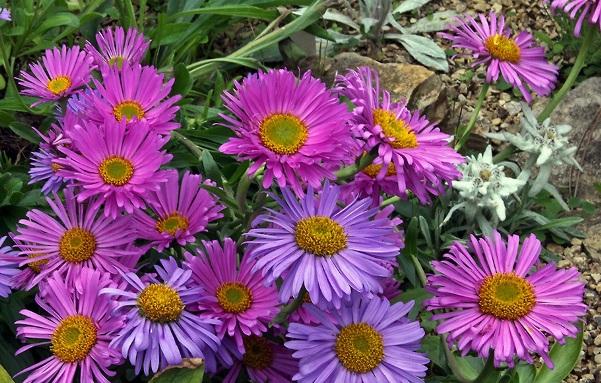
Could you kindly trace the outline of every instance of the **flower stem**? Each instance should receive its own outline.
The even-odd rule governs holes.
[[[380,205],[380,208],[382,208],[395,203],[401,200],[402,199],[398,196],[394,196],[384,200]]]
[[[271,322],[271,325],[284,323],[287,319],[289,315],[298,309],[303,303],[306,292],[306,288],[302,287],[297,296],[293,301],[283,307],[280,311]]]
[[[171,133],[172,137],[181,142],[192,154],[196,156],[199,162],[201,162],[202,161],[203,149],[198,146],[195,144],[189,139],[182,134],[176,131],[172,131]]]
[[[585,63],[586,58],[589,52],[593,38],[596,33],[596,29],[590,26],[585,23],[584,28],[586,28],[584,37],[579,51],[573,66],[570,71],[566,80],[558,92],[556,92],[543,111],[538,117],[538,121],[542,123],[545,120],[550,117],[550,116],[559,103],[560,103],[567,93],[572,87],[577,79]]]
[[[247,193],[252,181],[246,172],[241,176],[241,177],[238,183],[236,194],[236,200],[240,209],[243,213],[246,209]]]
[[[377,156],[377,150],[373,150],[368,153],[364,153],[355,164],[345,167],[339,170],[336,174],[337,182],[345,181],[347,179],[352,177],[359,172],[369,165],[374,161]]]
[[[460,129],[457,133],[457,137],[455,146],[455,150],[458,151],[460,150],[467,140],[476,123],[482,106],[486,98],[486,96],[491,85],[485,82],[481,89],[479,96],[473,112],[468,123],[464,129]]]

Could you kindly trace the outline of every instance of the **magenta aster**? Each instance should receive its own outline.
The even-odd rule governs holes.
[[[43,102],[58,100],[71,94],[76,90],[89,82],[93,58],[76,46],[68,49],[64,44],[61,49],[57,48],[46,50],[41,62],[30,64],[29,68],[32,74],[22,71],[18,79],[19,83],[23,89],[22,94],[35,97],[40,98],[40,101],[34,103],[33,106]]]
[[[601,29],[601,0],[551,0],[551,6],[553,10],[560,9],[566,13],[572,19],[577,19],[576,25],[574,31],[574,36],[580,36],[581,34],[582,26],[585,20],[591,24],[596,25]]]
[[[110,276],[99,271],[86,268],[82,268],[76,277],[76,289],[66,283],[61,276],[56,273],[43,284],[40,293],[36,297],[36,303],[48,314],[44,316],[25,309],[20,312],[26,318],[16,322],[18,337],[24,340],[38,340],[37,343],[27,345],[18,350],[17,354],[36,346],[49,346],[51,356],[23,370],[20,374],[31,372],[24,383],[43,383],[62,382],[69,383],[74,381],[87,382],[110,383],[107,377],[116,375],[109,368],[122,362],[118,351],[109,346],[109,342],[123,325],[122,317],[114,315],[115,302],[106,296],[99,295],[99,290],[113,285]]]
[[[115,66],[118,68],[122,68],[124,64],[129,66],[139,64],[142,60],[148,49],[150,42],[145,39],[144,35],[134,28],[129,28],[126,33],[122,27],[119,26],[114,28],[108,27],[100,31],[96,35],[97,50],[88,40],[84,49],[92,56],[99,67],[104,69],[108,67]]]
[[[118,121],[145,121],[154,132],[165,135],[178,128],[179,124],[174,121],[176,112],[180,108],[174,104],[181,98],[179,95],[168,97],[175,79],[164,82],[164,76],[153,67],[137,65],[128,65],[120,69],[115,66],[102,73],[102,81],[94,79],[95,91],[88,94],[85,102],[81,104],[86,107],[83,112],[84,117],[98,123],[104,122],[107,117]]]
[[[497,231],[492,236],[479,238],[471,235],[469,251],[461,243],[455,242],[443,261],[432,262],[436,274],[429,277],[428,289],[435,296],[426,302],[428,310],[442,309],[446,311],[433,316],[433,320],[442,320],[436,332],[449,334],[448,339],[450,343],[456,342],[463,355],[472,350],[484,358],[488,357],[490,351],[494,352],[495,366],[505,363],[513,367],[516,357],[529,363],[535,362],[532,354],[539,354],[550,368],[554,365],[549,356],[549,336],[563,342],[566,337],[575,337],[579,328],[574,324],[586,313],[586,307],[583,303],[584,284],[579,280],[579,272],[574,268],[559,270],[553,265],[538,264],[541,247],[540,241],[532,234],[525,239],[521,247],[519,235],[509,235],[506,243]]]
[[[168,162],[172,156],[161,150],[169,137],[160,137],[143,122],[136,122],[128,128],[124,121],[120,123],[108,118],[103,126],[92,123],[86,123],[70,132],[74,147],[64,147],[58,148],[66,157],[55,161],[64,168],[58,173],[66,179],[72,181],[73,185],[81,187],[76,199],[80,202],[97,195],[104,204],[104,214],[115,218],[124,210],[131,214],[135,209],[145,207],[145,199],[148,192],[159,190],[160,184],[167,181],[165,174],[160,170],[160,166]]]
[[[279,299],[285,303],[290,297],[297,297],[305,286],[313,303],[319,305],[332,302],[336,307],[354,291],[380,293],[382,289],[378,278],[390,276],[390,271],[381,262],[394,260],[400,251],[394,229],[387,218],[375,218],[379,211],[370,207],[371,201],[367,199],[355,201],[343,208],[338,207],[339,188],[326,183],[320,193],[316,195],[310,186],[306,195],[299,201],[289,189],[282,189],[283,199],[273,196],[281,207],[281,211],[272,211],[268,214],[257,217],[254,223],[255,227],[247,233],[250,256],[258,260],[253,270],[261,270],[269,283],[283,276]]]
[[[136,374],[143,370],[146,375],[153,373],[168,366],[182,363],[183,358],[203,358],[206,352],[217,352],[220,340],[214,333],[214,326],[220,324],[219,320],[200,316],[191,311],[191,307],[205,299],[201,288],[191,283],[192,271],[180,269],[173,257],[166,260],[161,260],[161,264],[155,266],[156,274],[147,274],[142,279],[134,273],[127,273],[122,276],[127,284],[127,288],[109,288],[102,290],[104,294],[120,297],[118,307],[126,316],[126,325],[111,342],[134,367]]]
[[[206,230],[209,223],[222,217],[220,211],[224,208],[217,203],[217,198],[201,187],[203,184],[214,185],[210,180],[203,181],[201,175],[194,175],[186,171],[183,176],[180,184],[177,170],[165,171],[166,182],[161,185],[159,190],[152,192],[146,196],[147,203],[154,213],[152,217],[141,210],[136,210],[133,216],[136,222],[136,227],[139,238],[150,241],[150,245],[160,251],[169,246],[171,242],[175,240],[182,246],[195,241],[195,235]]]
[[[307,72],[298,80],[291,71],[284,70],[272,70],[266,73],[261,72],[248,75],[241,84],[236,82],[234,93],[225,93],[223,97],[224,105],[234,116],[221,115],[225,121],[223,125],[233,130],[236,135],[220,147],[220,151],[226,154],[236,155],[240,160],[251,160],[249,174],[253,174],[265,165],[263,187],[270,187],[274,179],[280,187],[289,186],[298,194],[302,193],[304,182],[317,189],[324,178],[332,179],[335,171],[344,163],[352,162],[354,158],[349,155],[353,143],[346,122],[350,117],[345,105],[340,103],[334,95],[326,89],[326,85]]]
[[[292,377],[298,372],[298,363],[292,356],[289,350],[267,338],[254,335],[250,335],[243,338],[245,352],[242,354],[239,353],[236,346],[231,343],[225,343],[231,348],[230,352],[238,359],[228,368],[228,372],[222,383],[235,383],[242,370],[244,370],[250,381],[257,383],[288,383],[292,381]]]
[[[267,326],[278,311],[279,302],[274,284],[265,285],[263,278],[252,270],[254,263],[244,256],[238,267],[238,257],[235,243],[229,238],[225,238],[223,247],[216,241],[202,241],[206,252],[199,250],[197,257],[187,252],[185,255],[187,267],[193,272],[193,278],[206,292],[213,300],[199,303],[199,309],[203,312],[222,321],[217,328],[218,337],[223,338],[226,334],[233,338],[240,352],[244,352],[243,336],[253,334],[258,336],[267,331]]]
[[[439,128],[417,112],[410,112],[404,104],[393,103],[389,92],[381,89],[377,72],[365,66],[355,71],[351,71],[345,76],[338,76],[338,91],[349,98],[355,105],[352,122],[355,135],[362,138],[364,150],[369,151],[374,147],[378,147],[378,156],[368,168],[364,169],[364,173],[359,175],[359,181],[366,181],[364,175],[368,177],[374,176],[378,183],[378,191],[382,190],[389,194],[404,196],[410,191],[417,196],[422,203],[429,203],[431,194],[435,196],[444,192],[444,182],[449,183],[461,175],[456,166],[464,161],[463,157],[449,146],[450,136],[441,132]],[[396,188],[390,182],[392,176],[396,179]],[[371,189],[366,190],[374,192],[373,185],[367,184]],[[366,187],[360,186],[359,191],[365,191]]]
[[[128,271],[119,260],[130,253],[126,248],[135,238],[130,228],[129,219],[124,217],[113,219],[99,216],[100,205],[97,200],[92,199],[87,203],[79,203],[70,189],[65,189],[65,204],[56,194],[54,199],[46,199],[55,216],[53,216],[36,209],[29,211],[26,219],[20,220],[15,241],[21,255],[25,257],[19,266],[28,266],[37,274],[26,287],[30,288],[57,270],[66,279],[70,281],[81,273],[82,268],[87,267],[115,274]]]
[[[506,82],[520,91],[527,102],[531,102],[532,98],[528,87],[541,96],[548,96],[554,88],[557,80],[558,68],[546,60],[544,48],[535,45],[533,36],[527,32],[522,32],[515,36],[511,36],[511,31],[506,27],[504,17],[491,12],[488,18],[484,15],[480,14],[477,19],[466,15],[464,19],[458,19],[457,25],[450,26],[449,33],[442,33],[441,36],[451,41],[454,48],[466,50],[465,57],[475,57],[474,67],[482,64],[487,67],[486,81],[491,84],[496,82],[501,74]]]
[[[15,278],[20,272],[18,265],[18,253],[8,246],[2,247],[7,237],[0,237],[0,297],[9,297],[12,288],[15,287]]]
[[[391,305],[387,299],[375,297],[367,299],[355,295],[350,303],[326,315],[314,306],[308,307],[312,314],[319,319],[319,323],[315,325],[291,323],[288,329],[286,347],[294,350],[293,357],[299,360],[299,372],[292,379],[301,383],[324,382],[351,383],[423,383],[429,361],[427,357],[417,352],[425,333],[417,321],[411,321],[406,317],[413,306],[413,302],[405,304],[401,302]]]

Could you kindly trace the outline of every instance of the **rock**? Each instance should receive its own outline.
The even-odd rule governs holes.
[[[576,185],[577,195],[581,198],[596,202],[601,202],[601,195],[594,186],[601,178],[601,77],[593,77],[584,81],[577,87],[568,93],[565,98],[556,109],[552,115],[552,121],[557,124],[568,124],[572,126],[571,139],[572,144],[576,146],[581,145],[576,157],[583,169],[583,173],[569,167],[562,167],[553,175],[559,187],[566,187],[570,185],[570,179],[572,188]]]
[[[325,66],[325,76],[327,81],[332,82],[336,73],[343,74],[349,69],[355,69],[360,66],[368,66],[378,70],[382,84],[391,94],[394,101],[408,100],[410,109],[419,109],[428,116],[431,121],[440,123],[446,119],[449,109],[447,99],[447,90],[440,76],[423,66],[403,63],[381,63],[370,58],[351,52],[344,52],[330,59],[326,59]]]
[[[504,109],[507,111],[510,116],[514,116],[518,114],[521,110],[521,106],[519,102],[515,101],[509,101],[511,102],[507,102],[504,106]]]
[[[598,335],[594,340],[594,344],[597,346],[601,346],[601,335]]]
[[[593,261],[601,261],[601,224],[600,224],[589,227],[586,231],[587,236],[584,240],[583,244],[586,252]],[[596,282],[599,282],[592,274],[591,277],[595,278]]]

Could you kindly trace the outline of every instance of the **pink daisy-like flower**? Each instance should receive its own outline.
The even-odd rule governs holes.
[[[241,354],[236,346],[231,342],[224,342],[223,346],[228,348],[230,353],[234,355],[235,361],[232,366],[228,366],[228,372],[222,383],[235,383],[240,373],[244,370],[250,381],[257,383],[288,383],[292,381],[292,377],[298,372],[298,363],[292,356],[291,351],[267,338],[255,335],[244,336],[243,342],[245,351]]]
[[[369,151],[374,147],[378,147],[378,156],[370,167],[366,168],[367,176],[375,175],[380,187],[385,187],[388,194],[404,196],[411,190],[423,204],[429,202],[431,194],[435,196],[444,192],[444,182],[449,183],[462,175],[457,169],[457,165],[463,162],[464,158],[449,146],[450,136],[441,132],[439,128],[417,112],[410,112],[404,104],[393,103],[389,92],[381,89],[377,72],[367,67],[362,67],[355,71],[351,71],[345,76],[338,76],[338,93],[348,97],[355,105],[352,122],[355,136],[363,140],[364,150]],[[389,178],[394,177],[396,181],[396,186],[393,191]],[[363,177],[360,173],[360,182]]]
[[[241,160],[251,160],[249,174],[253,174],[265,165],[263,187],[267,188],[271,186],[274,179],[280,187],[289,186],[298,194],[302,193],[304,182],[318,189],[324,178],[332,179],[335,171],[344,163],[352,162],[355,158],[349,154],[353,144],[346,122],[350,117],[346,107],[326,88],[325,84],[307,72],[298,80],[292,72],[285,70],[272,70],[266,73],[261,72],[248,75],[241,84],[236,81],[234,94],[226,92],[223,96],[224,104],[233,116],[221,115],[225,121],[223,125],[233,130],[236,135],[220,147],[220,151],[226,154],[235,155]]]
[[[258,336],[267,331],[267,325],[277,313],[279,304],[276,287],[272,284],[266,285],[260,274],[252,271],[254,263],[245,256],[237,267],[238,259],[235,242],[229,238],[225,238],[223,247],[216,241],[202,241],[206,253],[198,249],[198,257],[186,252],[185,256],[187,267],[192,270],[194,279],[206,292],[213,300],[199,303],[199,310],[223,321],[217,328],[218,337],[223,338],[226,334],[233,338],[240,352],[244,352],[243,336],[253,334]]]
[[[40,101],[34,103],[32,106],[45,102],[58,100],[71,94],[76,90],[89,82],[92,69],[92,64],[93,58],[76,46],[68,49],[64,44],[61,49],[57,48],[46,50],[41,62],[30,64],[29,68],[32,74],[22,71],[18,79],[19,83],[23,89],[22,94],[40,98]]]
[[[601,30],[601,0],[551,0],[551,7],[553,10],[560,9],[566,13],[569,17],[573,19],[577,18],[574,34],[577,37],[581,35],[582,27],[585,20],[587,20],[590,24],[594,25],[596,24]]]
[[[164,82],[164,74],[159,74],[154,67],[137,65],[125,65],[121,70],[115,66],[102,73],[102,82],[94,78],[95,90],[84,96],[85,101],[80,105],[85,107],[81,113],[85,118],[98,123],[103,123],[108,117],[117,121],[145,121],[154,132],[165,135],[178,128],[179,124],[174,121],[176,112],[180,108],[174,104],[182,97],[178,95],[168,97],[175,79]]]
[[[110,27],[104,29],[96,34],[96,40],[99,49],[96,49],[91,42],[87,41],[85,47],[86,51],[93,57],[97,65],[103,69],[113,66],[120,68],[124,65],[131,65],[140,64],[150,44],[148,40],[145,39],[144,35],[134,28],[129,28],[126,33],[122,27],[119,26],[114,28]]]
[[[518,88],[527,102],[531,102],[532,98],[528,87],[541,96],[548,96],[554,88],[557,80],[558,68],[546,60],[544,48],[535,45],[533,36],[527,32],[522,32],[512,38],[510,29],[506,27],[504,17],[491,12],[488,18],[482,14],[478,15],[478,19],[468,16],[463,19],[458,19],[457,25],[451,25],[449,33],[442,33],[441,36],[453,42],[454,48],[467,50],[466,57],[473,57],[477,59],[472,66],[487,65],[486,81],[491,84],[496,82],[501,74],[506,82],[514,87]]]
[[[56,194],[54,199],[46,199],[55,217],[36,209],[29,211],[26,219],[19,220],[15,242],[23,258],[19,266],[27,266],[36,274],[27,285],[27,290],[56,271],[70,281],[81,273],[82,268],[87,267],[115,274],[128,271],[120,261],[120,257],[127,256],[131,252],[126,248],[135,238],[130,227],[129,218],[121,217],[114,219],[98,216],[101,205],[98,200],[92,199],[87,203],[78,203],[71,189],[65,189],[65,204]]]
[[[360,199],[368,197],[372,198],[372,206],[377,206],[381,203],[382,193],[393,196],[396,195],[406,197],[406,192],[399,193],[395,167],[392,161],[388,166],[386,173],[382,178],[380,172],[382,165],[372,163],[357,173],[351,181],[341,186],[341,199],[347,203],[355,199]]]
[[[111,298],[99,294],[100,289],[114,285],[110,276],[99,271],[86,268],[82,268],[77,276],[75,287],[68,285],[57,272],[43,284],[40,294],[36,296],[36,303],[49,315],[43,316],[25,309],[20,312],[26,318],[16,322],[18,337],[24,340],[39,340],[38,342],[22,347],[17,354],[36,346],[49,345],[51,356],[23,370],[20,374],[31,372],[24,382],[29,383],[74,382],[77,374],[79,382],[111,383],[106,377],[116,375],[109,368],[122,362],[122,358],[117,350],[109,346],[109,342],[123,326],[123,317],[114,315],[115,303]]]
[[[145,196],[149,206],[156,216],[151,216],[141,210],[136,210],[133,216],[136,222],[137,236],[141,239],[149,240],[151,245],[160,251],[169,246],[171,242],[175,240],[182,246],[195,241],[195,235],[206,230],[209,223],[222,217],[221,211],[224,206],[217,204],[217,198],[201,187],[203,184],[214,185],[210,180],[203,181],[201,175],[194,175],[186,171],[183,176],[180,184],[177,170],[165,171],[166,183],[161,184],[160,189]]]
[[[446,311],[433,316],[433,320],[442,320],[436,332],[449,334],[448,339],[450,343],[456,342],[460,351],[466,355],[471,349],[484,358],[488,357],[490,351],[494,352],[495,366],[505,363],[513,367],[515,357],[530,363],[534,362],[532,354],[539,354],[551,369],[553,364],[549,356],[549,335],[561,343],[568,337],[576,336],[578,329],[575,322],[587,312],[583,301],[584,284],[579,279],[579,272],[574,268],[558,270],[554,265],[535,265],[539,259],[541,244],[534,234],[527,237],[518,251],[520,240],[518,235],[509,235],[506,243],[497,231],[489,237],[470,237],[470,250],[466,249],[460,242],[455,242],[443,261],[433,263],[433,268],[438,273],[428,278],[428,290],[435,296],[426,302],[428,310],[442,309]]]
[[[159,190],[160,184],[167,181],[165,174],[160,170],[160,166],[168,162],[172,156],[161,149],[168,140],[168,137],[160,137],[143,122],[137,122],[128,128],[125,121],[117,122],[108,118],[103,126],[92,123],[86,123],[73,129],[71,133],[73,147],[62,147],[58,149],[66,156],[55,161],[64,168],[58,173],[66,179],[72,181],[73,185],[81,187],[76,199],[80,202],[97,195],[104,204],[104,214],[114,218],[124,210],[131,214],[135,209],[144,207],[147,192]]]

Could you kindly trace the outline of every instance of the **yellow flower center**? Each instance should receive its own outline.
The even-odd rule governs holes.
[[[394,113],[388,110],[382,109],[375,109],[373,112],[374,124],[379,125],[381,128],[385,136],[392,140],[389,144],[394,148],[399,149],[410,148],[414,148],[418,146],[417,137],[406,122],[398,119]]]
[[[137,305],[140,311],[141,315],[155,322],[164,323],[172,322],[178,320],[185,307],[181,298],[176,290],[164,283],[154,283],[146,287],[139,295],[137,299]]]
[[[71,78],[65,75],[61,75],[50,79],[47,85],[47,89],[55,95],[59,95],[65,92],[71,87],[72,83]]]
[[[304,123],[296,116],[289,114],[272,114],[264,119],[261,124],[259,130],[259,134],[262,144],[272,152],[283,155],[289,155],[297,153],[307,140],[308,130]]]
[[[521,56],[521,52],[520,48],[516,42],[511,38],[498,34],[496,34],[491,36],[486,39],[484,44],[486,48],[492,57],[500,60],[509,62],[514,63],[519,63]]]
[[[492,176],[492,172],[488,169],[484,169],[480,171],[479,176],[483,181],[489,181],[491,176]]]
[[[245,352],[241,361],[244,365],[257,370],[262,370],[272,365],[274,352],[271,345],[267,339],[253,335],[243,338]]]
[[[105,183],[115,186],[122,186],[129,182],[133,175],[134,171],[133,164],[126,158],[119,156],[110,156],[101,162],[99,169],[99,174]]]
[[[305,218],[297,222],[295,229],[295,240],[298,246],[305,251],[317,256],[331,256],[346,248],[347,244],[347,236],[342,226],[331,218],[324,216],[314,216]]]
[[[156,223],[156,228],[158,232],[163,233],[167,233],[172,236],[176,234],[178,230],[185,231],[189,226],[189,222],[187,218],[177,212],[174,212],[163,218],[159,219]]]
[[[237,282],[229,282],[221,285],[216,292],[218,303],[224,311],[231,313],[239,313],[244,312],[249,309],[253,301],[250,289],[244,284]]]
[[[512,272],[510,273],[499,273],[486,277],[483,281],[478,291],[479,301],[479,308],[482,313],[491,315],[499,319],[512,320],[518,319],[530,313],[536,303],[534,288],[528,281]]]
[[[64,233],[59,242],[59,254],[64,261],[72,263],[78,263],[86,261],[92,258],[95,252],[97,244],[96,241],[95,236],[88,230],[76,227],[69,229]]]
[[[62,169],[62,166],[60,164],[53,162],[51,164],[51,169],[53,173],[55,173]]]
[[[377,176],[380,172],[382,168],[382,165],[376,164],[370,164],[362,170],[362,172],[372,178],[376,178]],[[394,163],[390,162],[387,168],[386,175],[387,176],[392,176],[396,175],[396,171]]]
[[[34,273],[39,274],[41,271],[43,266],[44,266],[48,263],[48,259],[40,259],[42,260],[33,261],[27,264],[27,268],[28,266]],[[29,254],[26,256],[30,259],[35,259],[43,256],[43,254],[39,254],[35,253],[33,254]]]
[[[51,344],[50,348],[53,354],[63,363],[74,363],[82,361],[87,357],[97,341],[97,328],[92,318],[82,315],[73,315],[62,319],[54,331],[51,337]]]
[[[140,121],[145,115],[144,109],[139,102],[132,100],[127,100],[129,101],[124,101],[114,106],[113,111],[114,116],[117,121],[121,121],[125,117],[127,122],[131,121],[135,117]]]
[[[108,63],[109,63],[110,66],[116,65],[118,69],[122,69],[125,58],[121,56],[115,56],[110,58]]]
[[[357,323],[348,325],[342,328],[336,338],[335,351],[340,362],[346,369],[354,373],[361,374],[370,372],[380,364],[384,355],[384,349],[382,337],[373,327],[366,323]]]

